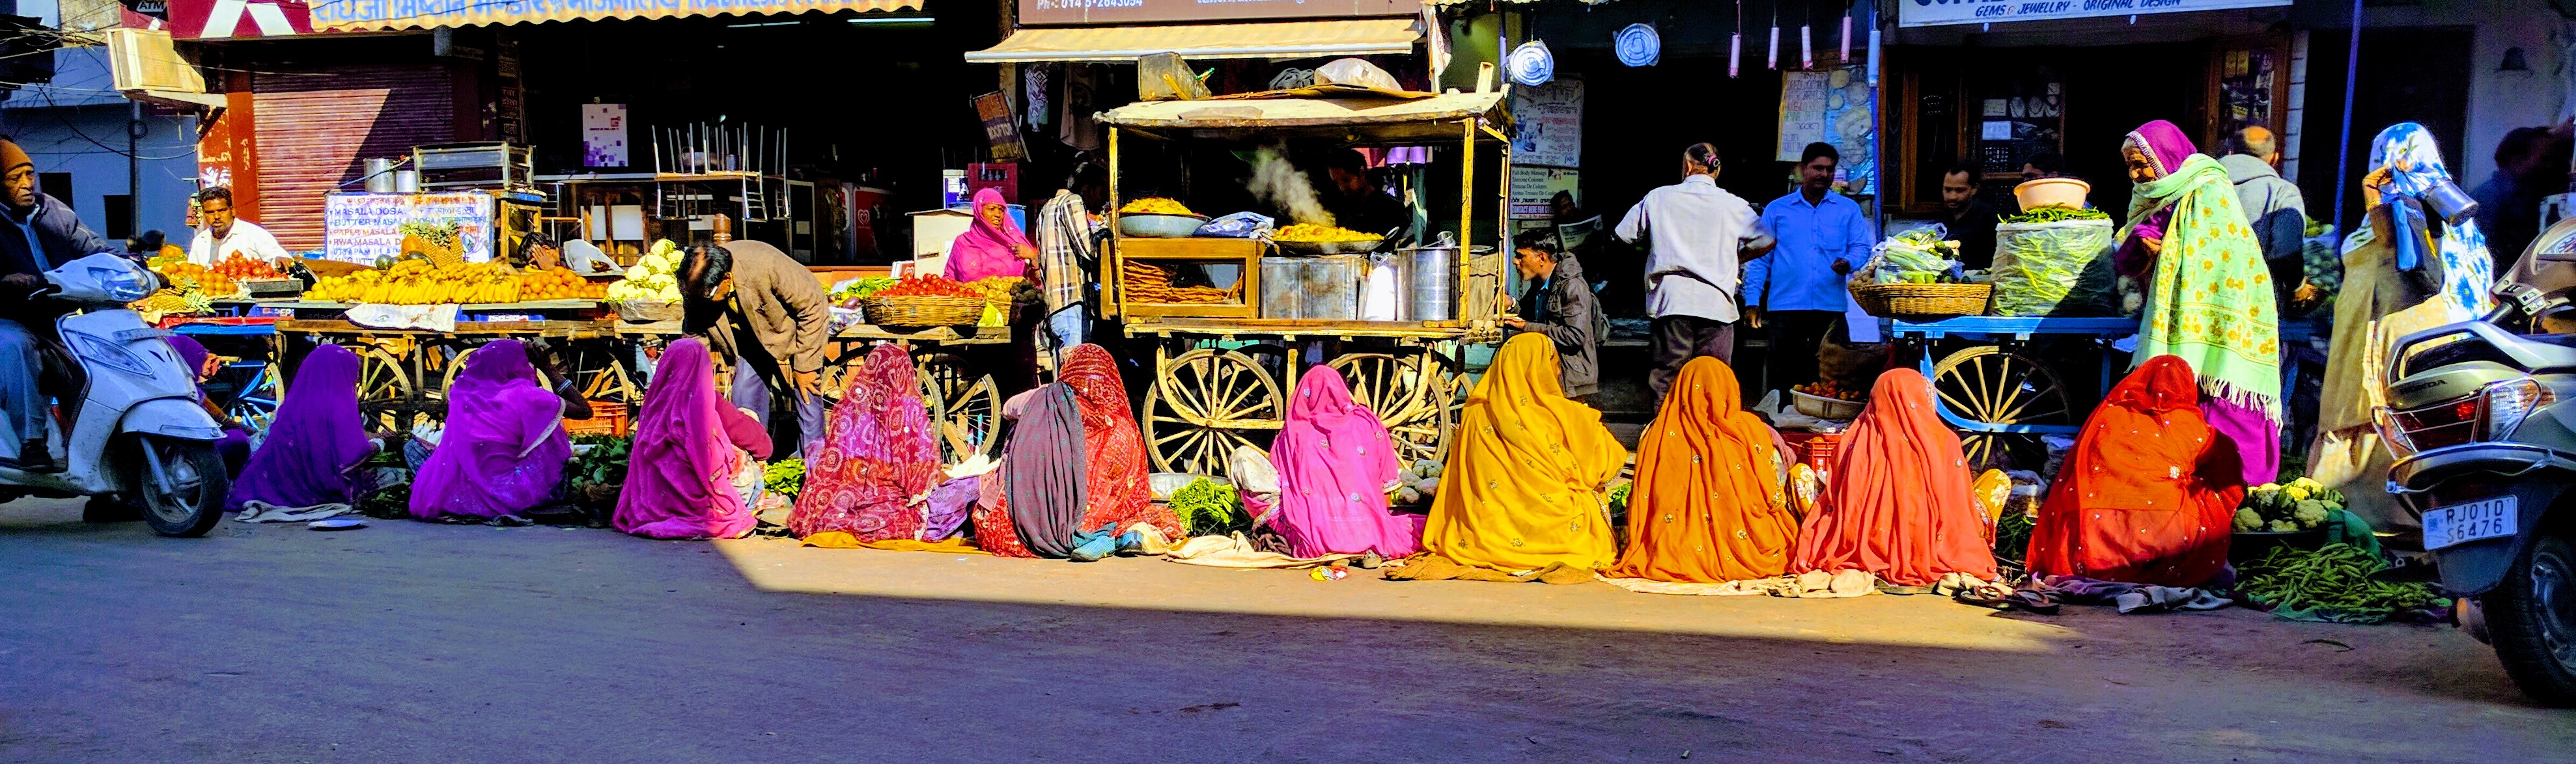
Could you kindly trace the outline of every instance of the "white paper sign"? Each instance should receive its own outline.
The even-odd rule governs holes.
[[[581,111],[584,151],[584,168],[613,168],[630,166],[630,155],[627,144],[626,104],[581,104]]]
[[[1899,27],[1910,27],[2112,16],[2119,16],[2292,5],[2291,0],[1898,0]]]
[[[1514,137],[1512,163],[1516,166],[1575,168],[1580,167],[1582,130],[1581,123],[1584,89],[1581,80],[1557,79],[1545,85],[1534,87],[1514,87],[1513,114],[1517,122],[1517,133]]]
[[[2006,141],[2012,138],[2012,123],[2008,121],[1982,121],[1981,139],[1991,141]]]

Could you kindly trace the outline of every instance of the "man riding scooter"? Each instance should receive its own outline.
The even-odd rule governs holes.
[[[45,286],[44,272],[89,254],[122,250],[84,226],[68,205],[37,190],[37,171],[29,155],[14,142],[0,137],[0,282],[10,298],[18,298]],[[55,319],[69,310],[69,305],[46,299],[8,299],[0,302],[0,408],[11,437],[0,438],[0,456],[27,472],[50,473],[64,468],[52,458],[47,438],[45,396],[38,386],[43,338],[49,336]]]

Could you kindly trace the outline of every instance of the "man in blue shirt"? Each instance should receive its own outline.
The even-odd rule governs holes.
[[[1760,220],[1778,241],[1774,250],[1746,265],[1743,292],[1753,326],[1768,328],[1766,389],[1783,389],[1816,380],[1819,343],[1849,304],[1845,280],[1853,268],[1866,262],[1875,239],[1868,217],[1856,202],[1830,189],[1840,155],[1832,145],[1820,142],[1807,145],[1797,168],[1801,188],[1766,205]]]

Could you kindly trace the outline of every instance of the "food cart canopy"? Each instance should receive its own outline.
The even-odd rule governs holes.
[[[1457,121],[1476,118],[1498,123],[1502,92],[1454,93],[1415,99],[1397,99],[1378,97],[1171,101],[1134,103],[1099,114],[1099,121],[1114,126],[1151,132],[1185,133],[1203,137],[1256,133],[1309,132],[1354,137],[1364,141],[1415,141],[1427,139],[1456,139],[1461,133]]]
[[[1132,62],[1140,56],[1170,52],[1191,60],[1283,58],[1410,53],[1420,36],[1413,17],[1227,24],[1095,27],[1024,28],[991,48],[963,54],[969,63],[1076,62]]]
[[[420,2],[416,0],[336,0],[311,3],[311,25],[316,32],[385,31],[580,20],[635,19],[843,11],[888,12],[920,8],[922,0],[627,0],[511,0],[507,2]]]

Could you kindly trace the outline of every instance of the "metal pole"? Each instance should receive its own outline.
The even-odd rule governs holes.
[[[2350,34],[2347,52],[2346,80],[2343,95],[2341,132],[2338,148],[2334,212],[2336,225],[2345,226],[2346,203],[2353,123],[2353,103],[2356,93],[2359,38],[2363,23],[2363,0],[2353,0],[2352,5]]]
[[[147,129],[143,121],[142,103],[130,102],[130,113],[128,129],[128,145],[129,193],[128,226],[129,236],[140,236],[142,232],[142,207],[143,197],[140,187],[140,172],[139,144],[140,138]],[[156,252],[146,254],[150,256],[158,256]]]

